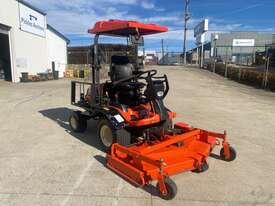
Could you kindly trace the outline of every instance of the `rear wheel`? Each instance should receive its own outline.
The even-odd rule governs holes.
[[[159,194],[160,197],[165,200],[170,200],[174,198],[176,196],[177,192],[177,187],[174,181],[168,177],[166,177],[164,181],[167,191],[167,194],[163,194],[160,190],[159,187],[159,183],[157,183],[156,187],[157,187]]]
[[[104,119],[102,119],[98,124],[98,131],[97,129],[98,136],[103,147],[105,151],[110,151],[111,147],[112,147],[113,143],[115,143],[116,138],[114,129],[113,129],[108,120]]]
[[[87,121],[86,117],[82,114],[81,113],[80,111],[74,111],[69,118],[69,122],[71,129],[75,132],[80,133],[85,132],[85,131],[87,127]]]

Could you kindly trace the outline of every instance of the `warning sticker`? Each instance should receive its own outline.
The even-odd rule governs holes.
[[[117,114],[119,115],[116,115],[114,116],[116,120],[120,123],[124,122],[124,119],[120,116],[122,115]]]

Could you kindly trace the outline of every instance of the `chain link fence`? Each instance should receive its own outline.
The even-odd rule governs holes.
[[[110,64],[111,62],[111,57],[114,56],[128,56],[131,63],[135,63],[136,62],[137,52],[135,47],[131,46],[123,45],[105,44],[102,44],[98,45],[98,55],[100,63],[105,64]],[[87,46],[85,47],[69,47],[68,50],[68,64],[79,64],[77,65],[83,64],[87,65],[88,64],[93,64],[93,59],[94,55],[93,50],[94,52],[93,46]]]
[[[255,65],[257,56],[257,54],[264,52],[265,52],[266,47],[235,47],[218,46],[216,49],[215,54],[216,52],[216,59],[220,62],[227,62],[235,64],[240,65],[250,66]]]
[[[92,81],[92,67],[94,60],[94,51],[93,46],[79,47],[68,47],[68,64],[65,71],[64,76],[66,78],[83,79],[88,81]],[[130,63],[136,64],[137,54],[136,48],[132,46],[128,45],[100,44],[98,47],[98,59],[100,63],[101,67],[100,75],[102,80],[107,78],[112,56],[128,56]]]
[[[218,56],[204,66],[208,70],[221,75],[227,78],[246,84],[260,88],[268,89],[274,91],[275,91],[275,45],[267,45],[263,51],[258,51],[254,53],[250,53],[249,55],[240,55],[239,61],[232,61],[232,57],[234,60],[234,55],[231,53],[227,53],[227,55],[223,57],[219,58]]]

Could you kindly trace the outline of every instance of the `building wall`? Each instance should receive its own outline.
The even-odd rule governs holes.
[[[255,47],[260,46],[260,47],[272,43],[272,40],[273,36],[271,33],[255,32],[233,32],[229,33],[218,33],[219,38],[216,43],[218,47],[219,46],[232,46],[233,42],[233,39],[255,39]],[[212,34],[211,39],[212,43],[213,42],[214,36],[216,34]]]
[[[19,31],[21,33],[16,35],[15,47],[16,55],[16,59],[17,77],[20,76],[21,72],[29,72],[29,74],[33,74],[34,75],[38,73],[39,72],[46,72],[47,70],[47,50],[46,39],[41,37],[36,36],[34,35]],[[26,60],[26,65],[20,65],[20,61],[23,61]]]
[[[240,32],[220,33],[218,34],[219,38],[216,42],[216,47],[217,57],[223,60],[224,61],[230,61],[241,64],[249,65],[254,63],[255,61],[255,56],[256,52],[261,52],[265,51],[265,45],[272,43],[273,36],[274,35],[270,33],[258,32],[251,32],[247,31],[249,32]],[[254,39],[255,41],[255,45],[253,46],[233,46],[233,39]],[[212,49],[211,50],[213,51],[215,46],[214,39],[214,35],[216,34],[212,34],[211,39],[211,45]]]
[[[12,66],[13,82],[19,82],[20,80],[21,72],[29,72],[29,74],[35,74],[38,72],[42,72],[47,70],[47,57],[46,59],[47,53],[46,38],[25,32],[20,30],[19,19],[19,8],[18,10],[19,5],[18,1],[14,0],[7,0],[1,1],[0,14],[0,23],[4,24],[11,27],[10,34],[10,38],[12,54]]]
[[[259,52],[264,51],[265,49],[265,45],[273,43],[272,42],[273,35],[268,33],[252,32],[232,32],[230,33],[222,33],[218,34],[220,38],[216,41],[217,53],[218,55],[222,56],[230,54],[253,54],[258,51]],[[241,46],[234,46],[233,48],[233,39],[254,39],[255,41],[255,46],[245,46],[239,47]],[[212,38],[211,43],[212,41],[212,47],[214,47],[214,34],[212,34]]]
[[[46,32],[47,40],[47,56],[48,58],[47,63],[47,67],[50,68],[52,67],[52,62],[55,62],[55,69],[59,71],[59,77],[63,77],[65,75],[63,75],[65,71],[67,63],[67,42],[63,39],[50,30],[48,28]]]

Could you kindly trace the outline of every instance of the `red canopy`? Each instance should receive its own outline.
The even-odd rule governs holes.
[[[95,24],[94,28],[88,30],[89,33],[94,34],[100,34],[116,36],[123,36],[136,35],[138,30],[139,34],[143,36],[143,35],[147,35],[165,32],[167,32],[169,28],[153,24],[146,24],[135,21],[130,21],[114,20],[110,20],[108,21],[99,21]]]

